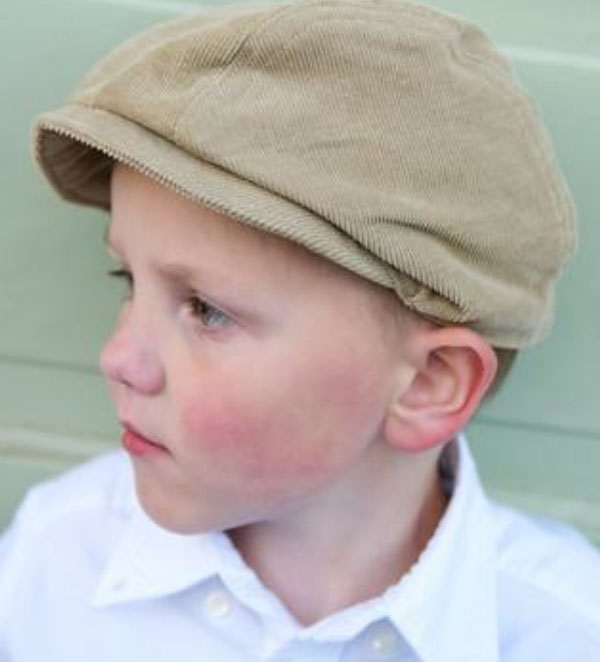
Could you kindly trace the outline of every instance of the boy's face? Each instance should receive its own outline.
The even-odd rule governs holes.
[[[113,175],[112,220],[108,239],[116,260],[132,283],[114,333],[103,350],[101,361],[121,422],[163,448],[136,447],[131,435],[123,436],[133,455],[138,495],[147,513],[166,528],[182,532],[224,529],[278,516],[312,502],[326,492],[373,471],[382,453],[381,429],[391,394],[400,379],[410,380],[410,371],[402,359],[402,344],[376,311],[382,293],[370,283],[288,242],[257,231],[186,200],[133,171],[119,166]]]

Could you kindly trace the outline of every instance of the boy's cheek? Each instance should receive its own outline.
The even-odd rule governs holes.
[[[306,418],[299,416],[297,411],[285,411],[286,404],[282,402],[268,402],[256,394],[232,395],[215,393],[186,403],[180,410],[179,425],[182,456],[189,461],[189,466],[209,466],[225,480],[229,478],[237,489],[241,488],[239,480],[247,481],[247,487],[270,491],[280,485],[283,489],[290,479],[301,482],[317,480],[329,462],[327,444],[316,445]]]
[[[332,367],[325,360],[318,365],[321,369],[304,372],[301,367],[290,372],[290,380],[285,375],[271,376],[278,386],[275,390],[270,382],[253,381],[235,390],[231,387],[239,383],[239,377],[230,376],[213,383],[210,392],[189,388],[185,391],[196,395],[187,398],[175,397],[173,401],[179,403],[177,422],[180,449],[191,464],[206,464],[224,476],[242,477],[254,484],[264,480],[273,484],[289,480],[314,482],[325,476],[334,467],[343,463],[355,444],[362,445],[362,438],[352,439],[358,429],[362,427],[370,414],[372,391],[365,393],[365,372],[349,368],[347,360]]]
[[[277,464],[276,458],[268,452],[270,445],[268,425],[269,413],[250,400],[214,393],[185,403],[180,410],[180,440],[183,452],[189,459],[191,463],[209,463],[212,468],[223,475],[233,474],[242,471],[250,478],[255,477],[259,479],[266,473],[274,469],[273,464]]]

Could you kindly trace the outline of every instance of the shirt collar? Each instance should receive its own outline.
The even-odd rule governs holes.
[[[494,535],[489,507],[465,438],[461,436],[448,445],[443,456],[446,466],[446,483],[453,472],[452,497],[434,535],[411,570],[381,596],[333,615],[307,628],[294,627],[290,619],[279,624],[292,635],[319,640],[348,640],[375,620],[389,619],[423,662],[474,661],[498,662]],[[132,490],[129,494],[130,506],[127,523],[96,589],[92,604],[99,607],[131,601],[163,597],[188,588],[211,577],[219,576],[236,597],[258,613],[283,616],[277,598],[266,589],[252,570],[246,564],[225,534],[179,535],[162,529],[145,515]]]
[[[496,555],[492,517],[466,439],[461,436],[446,448],[446,459],[454,453],[455,475],[452,497],[434,535],[411,570],[394,586],[384,594],[383,599],[388,605],[389,617],[424,662],[473,661],[499,662],[497,619]]]
[[[246,604],[257,613],[270,615],[277,614],[280,626],[289,632],[294,629],[293,619],[287,614],[282,615],[281,605],[276,597],[264,587],[255,573],[245,562],[226,534],[220,532],[194,535],[177,534],[160,527],[147,516],[137,498],[130,469],[117,486],[110,502],[112,507],[125,522],[124,528],[116,544],[92,596],[91,604],[95,607],[106,607],[117,604],[163,597],[177,593],[217,575],[237,599]]]
[[[493,522],[487,499],[483,491],[466,439],[461,435],[444,450],[441,465],[443,481],[452,494],[449,504],[433,536],[410,571],[380,597],[335,614],[304,630],[301,636],[324,640],[349,639],[375,620],[387,619],[391,621],[422,662],[499,662],[497,618],[496,565]]]
[[[114,549],[95,592],[92,602],[94,606],[102,607],[125,602],[161,597],[184,589],[214,574],[217,554],[211,535],[188,536],[172,533],[159,527],[145,515],[134,496],[125,527]]]

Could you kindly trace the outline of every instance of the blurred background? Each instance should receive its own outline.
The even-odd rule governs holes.
[[[201,9],[207,2],[120,0],[2,0],[0,7],[0,143],[2,156],[0,167],[0,530],[5,526],[29,484],[119,444],[119,434],[105,387],[97,367],[97,354],[114,321],[121,291],[106,275],[109,266],[102,239],[107,220],[102,214],[62,203],[41,178],[31,157],[29,130],[36,113],[61,105],[76,82],[102,54],[131,34],[156,21]],[[593,0],[435,0],[428,3],[478,22],[506,54],[541,109],[573,193],[579,213],[581,247],[559,286],[556,325],[548,340],[520,356],[505,388],[485,407],[468,431],[485,483],[492,494],[529,511],[570,521],[600,545],[600,222],[600,3]]]

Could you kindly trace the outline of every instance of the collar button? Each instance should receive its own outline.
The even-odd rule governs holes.
[[[224,591],[214,590],[209,593],[205,598],[204,604],[206,612],[213,618],[221,619],[226,617],[231,613],[232,607],[231,599],[229,597]]]
[[[381,632],[372,637],[371,644],[371,648],[375,654],[382,658],[388,658],[395,654],[398,647],[398,642],[397,637],[390,632]]]
[[[129,584],[127,580],[122,578],[123,579],[119,579],[113,583],[112,587],[112,591],[118,593],[122,591],[127,588]]]

